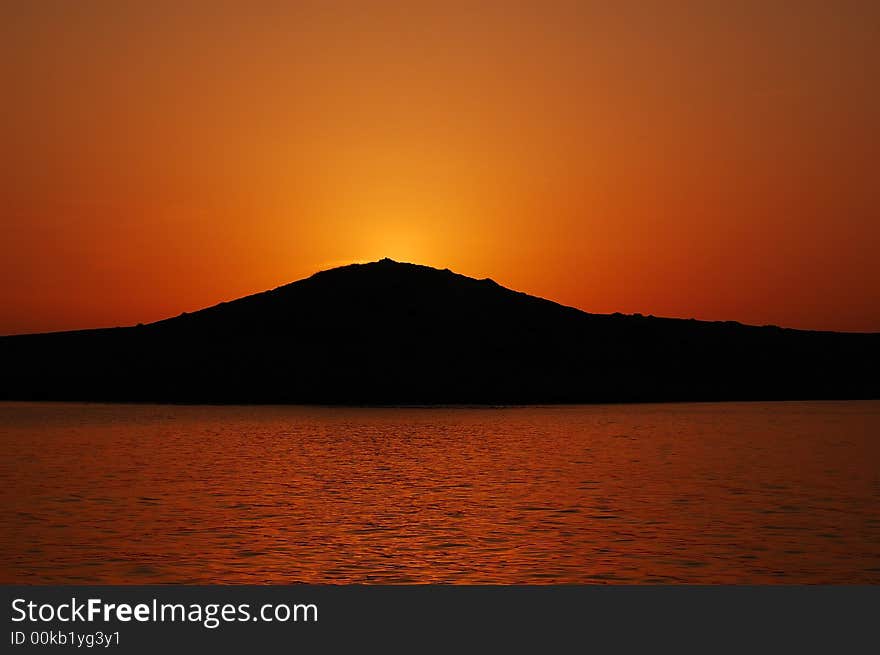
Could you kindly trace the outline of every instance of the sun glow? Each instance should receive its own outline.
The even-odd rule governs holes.
[[[479,235],[480,213],[475,201],[475,192],[450,160],[445,164],[430,160],[417,149],[398,144],[396,157],[389,157],[384,147],[377,146],[375,150],[361,150],[356,158],[337,161],[332,175],[320,180],[317,186],[320,191],[312,208],[316,221],[325,226],[325,235],[334,242],[321,245],[331,246],[340,255],[334,261],[347,256],[348,261],[373,261],[384,258],[445,267],[464,253]]]

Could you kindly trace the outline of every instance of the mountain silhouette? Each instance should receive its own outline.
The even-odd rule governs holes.
[[[237,403],[482,404],[791,399],[880,398],[880,334],[851,334],[750,326],[734,323],[588,313],[501,287],[490,279],[477,280],[445,270],[387,260],[326,270],[285,286],[151,324],[132,327],[0,337],[0,399]]]

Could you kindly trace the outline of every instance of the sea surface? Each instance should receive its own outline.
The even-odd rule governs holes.
[[[880,583],[880,401],[460,408],[360,408],[0,403],[0,583]]]

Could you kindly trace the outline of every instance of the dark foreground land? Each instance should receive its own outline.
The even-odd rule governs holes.
[[[594,315],[501,287],[490,279],[476,280],[449,271],[386,260],[328,270],[279,288],[152,324],[133,327],[0,337],[0,395],[1,399],[237,403],[323,403],[382,404],[639,402],[701,400],[855,399],[880,398],[880,335],[800,331],[775,327],[623,315]]]

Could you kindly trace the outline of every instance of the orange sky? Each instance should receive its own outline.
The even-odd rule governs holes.
[[[626,312],[841,330],[880,331],[880,2],[737,2],[380,2],[20,2],[0,5],[0,73],[3,84],[0,162],[2,209],[0,334],[147,322],[286,283],[332,265],[389,257],[454,269],[594,312]]]

